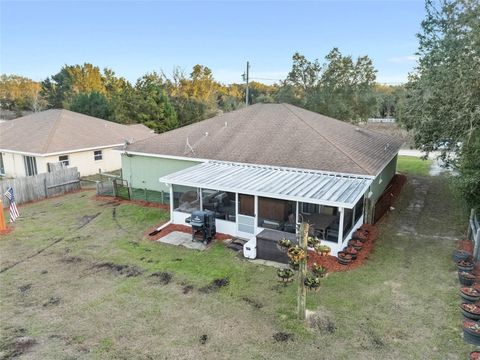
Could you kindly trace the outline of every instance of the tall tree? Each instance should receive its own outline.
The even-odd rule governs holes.
[[[417,70],[410,75],[406,90],[406,97],[399,110],[399,120],[409,129],[413,131],[415,144],[426,151],[440,150],[447,165],[457,167],[460,172],[459,183],[466,200],[473,206],[480,206],[480,193],[476,184],[480,183],[480,170],[478,162],[472,161],[472,154],[478,154],[480,118],[480,2],[472,0],[443,0],[439,2],[428,0],[426,4],[426,17],[421,23],[422,31],[418,34],[419,44],[418,54],[419,58]]]
[[[345,56],[335,47],[325,58],[325,63],[321,66],[318,60],[310,61],[296,52],[292,58],[293,62],[292,68],[276,97],[317,112],[343,120],[356,123],[361,120],[366,120],[376,106],[376,100],[373,91],[376,75],[371,59],[367,56],[358,57],[355,62],[351,56]]]
[[[96,91],[88,93],[81,93],[74,96],[69,107],[71,111],[77,112],[96,117],[107,120],[114,120],[113,116],[114,112],[113,108],[106,96]]]
[[[22,111],[31,111],[35,112],[40,111],[46,107],[46,101],[40,96],[41,85],[38,83],[28,78],[16,75],[6,75],[4,74],[0,76],[0,106],[5,109],[17,112],[20,115]]]
[[[99,68],[88,63],[81,65],[67,65],[63,66],[60,72],[45,80],[42,84],[42,90],[44,95],[49,102],[49,107],[56,108],[60,108],[67,107],[75,95],[82,93],[98,92],[105,95],[106,91],[102,74]]]

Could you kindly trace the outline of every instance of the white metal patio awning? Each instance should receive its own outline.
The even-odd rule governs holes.
[[[340,207],[353,208],[360,198],[365,194],[372,182],[372,178],[352,175],[328,173],[306,170],[242,164],[210,161],[162,177],[158,180],[163,183],[178,185],[255,195],[259,196]]]

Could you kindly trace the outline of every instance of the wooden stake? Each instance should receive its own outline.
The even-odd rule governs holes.
[[[4,213],[3,204],[1,198],[0,201],[0,231],[4,231],[7,230]]]
[[[298,316],[300,320],[306,320],[306,288],[304,282],[306,276],[307,270],[307,256],[299,262],[298,287],[297,307],[298,311]],[[307,254],[307,248],[309,228],[309,224],[302,222],[300,226],[300,234],[299,245]]]

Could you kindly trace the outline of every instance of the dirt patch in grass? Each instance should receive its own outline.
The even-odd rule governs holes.
[[[18,291],[23,294],[24,294],[31,289],[32,285],[31,283],[29,284],[23,285],[19,287],[18,286]]]
[[[63,256],[60,260],[61,262],[66,263],[72,264],[79,263],[83,261],[83,259],[77,256]]]
[[[205,345],[208,339],[208,335],[204,334],[202,335],[201,335],[199,340],[200,344]]]
[[[214,280],[208,285],[199,289],[199,292],[204,293],[211,293],[219,290],[220,288],[228,286],[230,282],[228,278],[220,278]]]
[[[253,307],[257,309],[259,309],[263,307],[263,304],[259,302],[256,300],[252,299],[248,297],[242,297],[242,300]]]
[[[0,359],[4,360],[11,359],[19,357],[29,351],[37,342],[35,339],[28,336],[26,336],[26,330],[23,328],[7,328],[2,331],[2,337],[0,341]]]
[[[173,276],[171,273],[167,272],[156,272],[152,274],[151,277],[155,278],[159,284],[164,285],[165,285],[169,284],[173,277]]]
[[[193,291],[193,285],[185,284],[183,284],[182,287],[182,293],[184,294],[188,294]]]
[[[101,263],[94,265],[94,268],[102,270],[107,270],[117,275],[122,275],[126,277],[135,277],[140,275],[144,272],[142,270],[135,266],[120,264],[116,264],[109,262],[103,262],[105,263]]]
[[[328,312],[324,310],[320,310],[315,312],[307,313],[307,325],[313,329],[318,330],[322,333],[326,333],[331,334],[335,333],[337,327],[335,323],[332,315]]]
[[[98,213],[91,215],[83,215],[79,220],[79,226],[77,229],[77,230],[82,228],[89,224],[92,221],[101,214],[100,213],[99,211]]]
[[[133,204],[138,205],[144,207],[159,208],[164,210],[169,211],[170,209],[169,205],[162,204],[150,202],[135,200],[127,200],[119,198],[115,198],[107,196],[103,196],[93,195],[92,198],[93,200],[102,201],[105,203],[100,205],[104,206],[107,205],[117,206],[123,204]]]
[[[284,342],[293,341],[294,339],[294,335],[291,333],[282,332],[278,332],[274,334],[273,335],[273,339],[277,342]]]
[[[48,301],[43,304],[43,307],[55,306],[60,304],[61,300],[61,298],[56,296],[53,296],[49,298]]]

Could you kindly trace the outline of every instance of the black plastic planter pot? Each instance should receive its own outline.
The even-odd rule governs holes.
[[[476,345],[480,345],[480,334],[477,333],[469,329],[464,327],[463,330],[463,336],[465,341],[471,344]]]
[[[455,262],[462,261],[460,260],[465,260],[470,257],[470,253],[464,250],[455,250],[452,257]]]
[[[475,278],[465,277],[465,276],[461,274],[463,273],[459,271],[458,273],[459,281],[462,285],[466,286],[470,286],[475,282]]]
[[[457,264],[457,268],[459,271],[468,272],[473,270],[474,268],[473,264],[472,266],[461,266]]]
[[[467,294],[460,290],[460,295],[463,300],[467,301],[473,303],[471,302],[475,302],[479,300],[480,300],[480,295],[474,296]]]
[[[461,311],[464,316],[465,317],[472,320],[480,320],[480,314],[476,314],[469,312],[465,310],[461,307],[460,306]]]

